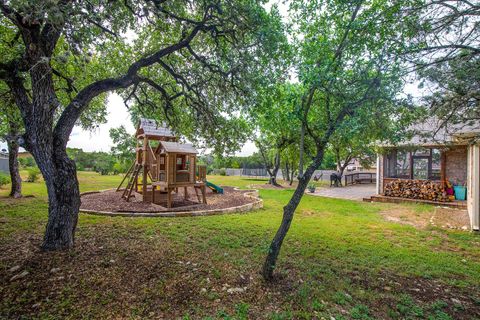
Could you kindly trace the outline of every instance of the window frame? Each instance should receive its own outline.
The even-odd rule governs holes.
[[[440,181],[442,180],[442,169],[444,165],[444,161],[443,152],[440,148],[430,147],[421,147],[411,150],[404,150],[397,148],[390,149],[388,155],[384,157],[383,166],[384,164],[384,178],[395,179],[421,180]],[[392,161],[392,159],[388,157],[395,152],[395,157],[394,161],[395,163],[394,172],[396,173],[396,167],[398,160],[398,151],[402,151],[407,153],[408,165],[409,173],[408,178],[403,177],[398,177],[395,173],[396,178],[392,176],[392,168],[388,167],[390,166],[389,160]],[[415,160],[420,160],[423,159],[427,159],[428,163],[427,168],[427,179],[422,179],[414,178],[415,174],[414,163]],[[433,150],[440,150],[440,176],[438,179],[433,173]],[[421,149],[428,149],[428,156],[424,153],[417,155],[414,154]]]

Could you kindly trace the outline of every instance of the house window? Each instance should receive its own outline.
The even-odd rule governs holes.
[[[409,153],[402,150],[398,150],[396,154],[395,171],[395,176],[405,178],[409,176],[410,170],[410,158]]]
[[[438,149],[431,149],[431,168],[430,175],[429,179],[434,180],[440,180],[441,178],[441,151]]]
[[[412,151],[408,151],[400,149],[395,149],[385,156],[384,168],[386,178],[416,179],[427,180],[441,180],[441,152],[439,149],[429,148],[419,148]]]
[[[414,156],[412,160],[413,160],[413,179],[418,179],[427,180],[429,175],[428,173],[428,169],[429,163],[428,158]]]
[[[410,153],[406,151],[402,150],[393,150],[388,154],[386,155],[385,160],[385,176],[389,178],[399,178],[406,179],[410,178]]]

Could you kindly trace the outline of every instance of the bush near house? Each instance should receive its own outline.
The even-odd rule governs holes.
[[[10,183],[10,176],[8,174],[1,172],[0,173],[0,187],[4,187],[3,186]]]
[[[33,157],[21,157],[17,159],[21,167],[24,168],[32,167],[36,166],[35,159],[34,161]]]

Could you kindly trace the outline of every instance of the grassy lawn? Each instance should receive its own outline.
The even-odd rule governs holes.
[[[480,236],[471,233],[433,228],[420,228],[386,221],[380,213],[389,210],[408,210],[418,215],[427,214],[434,208],[422,205],[375,204],[308,196],[303,198],[280,256],[277,268],[277,279],[272,283],[262,282],[259,272],[270,241],[281,220],[282,207],[292,194],[292,189],[260,190],[265,208],[250,213],[218,216],[175,218],[118,218],[81,215],[76,238],[76,248],[69,252],[42,253],[38,250],[47,217],[46,192],[42,182],[23,184],[24,193],[36,197],[14,200],[5,198],[7,189],[0,190],[0,318],[63,318],[256,319],[434,319],[480,319]],[[115,188],[121,176],[101,176],[95,173],[79,172],[81,191]],[[243,187],[265,183],[263,179],[214,176],[208,178],[215,184]],[[12,276],[28,271],[23,278],[11,281]]]

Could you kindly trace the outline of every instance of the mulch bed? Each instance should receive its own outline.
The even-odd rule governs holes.
[[[188,188],[189,196],[189,200],[184,199],[183,188],[179,188],[178,194],[173,193],[173,201],[172,208],[167,208],[161,205],[141,201],[133,197],[128,202],[121,198],[122,191],[109,190],[103,192],[86,194],[81,197],[81,210],[92,210],[112,212],[139,212],[146,213],[165,212],[188,211],[223,209],[235,207],[254,202],[255,200],[250,197],[243,196],[247,190],[236,190],[232,187],[222,187],[224,190],[224,194],[217,194],[207,188],[206,196],[208,204],[198,203],[193,188]]]
[[[288,183],[282,182],[281,181],[277,183],[280,184],[277,186],[266,183],[264,184],[254,184],[249,186],[255,189],[267,189],[280,190],[288,188],[293,188],[297,186],[295,185],[290,186]]]

